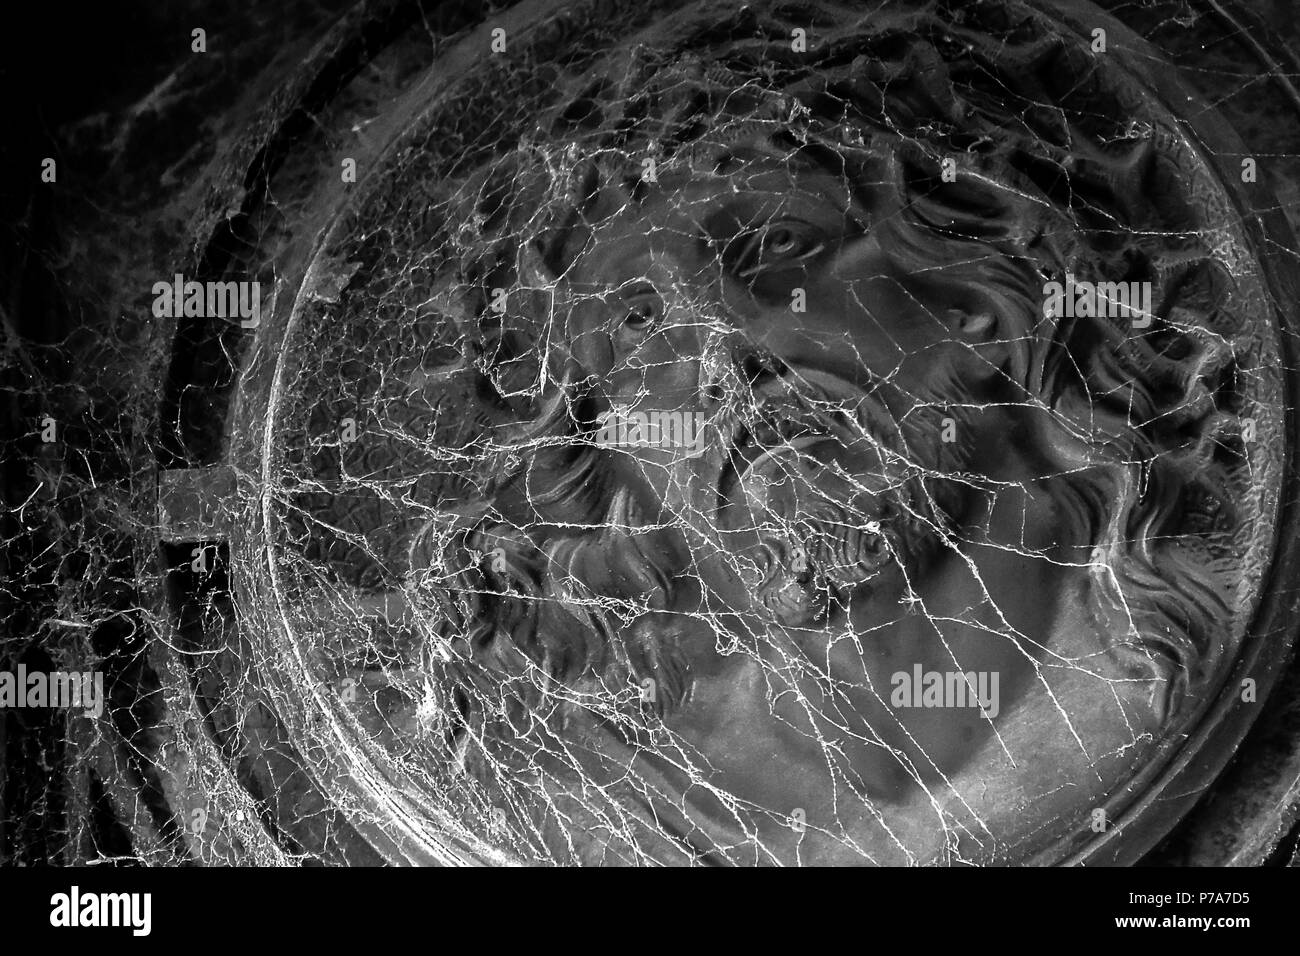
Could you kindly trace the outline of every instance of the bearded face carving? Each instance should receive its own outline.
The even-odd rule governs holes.
[[[974,29],[934,10],[915,21],[859,23],[809,62],[738,33],[708,54],[657,47],[613,55],[556,95],[527,141],[452,180],[438,203],[437,250],[420,294],[432,344],[400,383],[438,416],[421,435],[428,461],[393,522],[391,580],[418,663],[410,708],[383,714],[386,733],[401,727],[443,793],[442,817],[523,858],[593,862],[993,862],[1036,858],[1081,841],[1123,788],[1216,694],[1249,617],[1243,582],[1258,544],[1243,533],[1270,505],[1237,493],[1252,465],[1240,439],[1245,407],[1233,376],[1273,348],[1247,331],[1265,296],[1230,236],[1217,246],[1187,196],[1218,188],[1154,103],[1143,100],[1144,132],[1107,118],[1140,100],[1133,76],[1102,76],[1079,46],[1026,19],[1015,42],[960,44]],[[1134,286],[1148,308],[1059,308],[1065,282]],[[1081,81],[1061,89],[1025,69],[1047,56]],[[382,282],[339,307],[385,302]]]

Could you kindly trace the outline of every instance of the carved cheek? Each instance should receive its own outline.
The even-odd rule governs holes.
[[[991,341],[962,346],[963,364],[971,379],[990,378],[997,375],[1001,378],[1000,372],[1009,360],[1011,352],[1011,345],[994,337]]]
[[[616,363],[614,343],[597,302],[590,298],[583,298],[575,304],[570,315],[570,343],[574,358],[585,372],[601,377],[607,376]]]
[[[636,380],[634,384],[642,386],[668,409],[690,404],[697,399],[707,331],[700,316],[692,312],[673,309],[668,313],[667,326],[645,341],[631,354],[625,357],[616,357],[613,370],[615,377],[621,373]]]
[[[934,345],[946,338],[944,331],[929,312],[895,280],[881,275],[875,275],[852,282],[838,282],[827,289],[827,300],[840,303],[836,318],[859,361],[878,372],[886,373],[909,356],[922,355]]]

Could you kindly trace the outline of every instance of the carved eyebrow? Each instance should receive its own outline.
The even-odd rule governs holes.
[[[836,241],[867,232],[871,223],[866,210],[835,201],[823,192],[799,188],[792,185],[791,191],[779,193],[767,191],[741,192],[725,197],[719,205],[709,210],[698,222],[702,238],[711,243],[727,242],[739,235],[782,220],[792,220],[820,228],[825,234],[828,241]]]
[[[825,188],[806,190],[833,201],[845,216],[852,220],[864,232],[872,219],[869,206],[858,187],[866,169],[861,167],[871,164],[847,156],[832,146],[815,139],[801,139],[785,129],[728,152],[727,158],[743,164],[733,174],[744,176],[744,165],[761,167],[768,161],[798,189],[800,184],[818,184]]]
[[[757,172],[747,177],[742,175],[739,189],[724,199],[724,204],[735,206],[749,203],[756,224],[781,218],[799,219],[821,225],[833,236],[867,232],[874,218],[871,211],[851,185],[818,167],[808,166],[801,170],[787,168]],[[757,208],[761,201],[771,205],[770,212],[764,213]],[[832,215],[844,225],[833,229],[829,220]],[[779,175],[779,184],[771,181]]]

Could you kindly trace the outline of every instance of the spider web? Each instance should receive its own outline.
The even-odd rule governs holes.
[[[134,857],[265,862],[414,860],[605,864],[999,863],[1065,857],[1105,832],[1229,685],[1272,553],[1286,401],[1267,249],[1210,155],[1156,91],[1152,50],[1089,6],[1067,27],[1031,5],[884,4],[873,10],[806,4],[552,17],[502,16],[504,43],[404,130],[308,254],[267,225],[273,275],[276,340],[245,338],[227,354],[238,399],[215,458],[232,483],[215,507],[230,545],[176,546],[167,556],[190,598],[177,617],[114,607],[113,581],[158,594],[164,580],[139,577],[133,547],[150,534],[144,440],[108,423],[128,492],[109,492],[91,475],[48,513],[47,533],[87,559],[56,571],[67,602],[49,620],[134,642],[106,725],[70,722],[84,773],[121,813]],[[1120,283],[1150,290],[1150,306],[1093,315],[1050,303],[1051,283]],[[493,43],[492,20],[438,41],[437,55]],[[99,659],[103,642],[68,653],[70,662]],[[268,190],[269,219],[295,215]],[[1143,32],[1158,40],[1174,21],[1158,16]]]

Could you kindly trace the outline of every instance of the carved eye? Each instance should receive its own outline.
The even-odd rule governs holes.
[[[631,334],[643,335],[654,329],[659,323],[663,316],[664,309],[662,300],[656,291],[650,285],[640,284],[623,295],[621,301],[625,312],[622,322],[622,329]]]
[[[732,272],[740,278],[750,279],[764,272],[789,266],[815,256],[825,248],[825,241],[819,228],[800,220],[779,220],[737,237],[732,246],[735,250],[734,259],[729,264]]]
[[[768,231],[764,237],[763,244],[763,249],[766,254],[774,256],[785,256],[796,252],[800,245],[800,238],[793,230],[786,226],[777,226]]]

